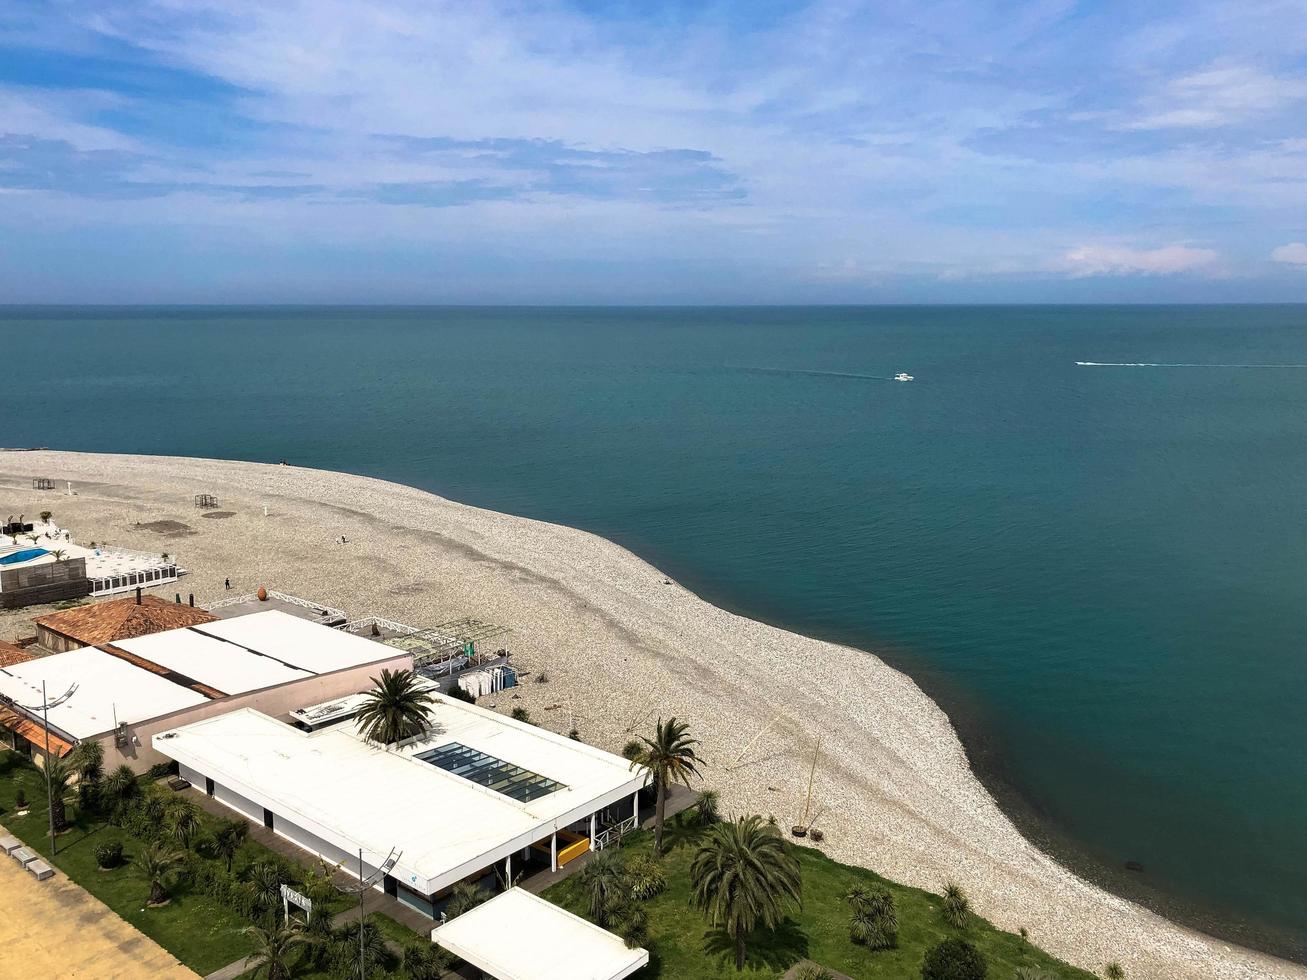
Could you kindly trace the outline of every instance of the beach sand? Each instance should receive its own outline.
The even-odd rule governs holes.
[[[1006,929],[1028,928],[1032,941],[1072,963],[1100,973],[1106,962],[1120,961],[1129,977],[1194,978],[1307,977],[1305,967],[1234,946],[1181,927],[1078,878],[1024,839],[973,774],[949,718],[908,677],[867,653],[795,634],[728,613],[696,597],[626,550],[590,533],[460,505],[412,488],[360,477],[286,466],[192,459],[17,451],[0,453],[0,513],[51,511],[76,539],[174,555],[192,573],[160,594],[194,593],[199,604],[222,597],[224,577],[243,593],[265,586],[342,607],[353,619],[376,614],[423,627],[467,616],[513,627],[510,645],[519,668],[549,676],[487,701],[504,711],[523,705],[537,723],[564,733],[575,724],[584,740],[615,751],[661,716],[683,717],[703,743],[708,785],[720,790],[725,812],[773,814],[784,828],[797,821],[803,810],[815,738],[823,739],[812,798],[828,855],[935,892],[949,879],[963,884],[977,911]],[[77,495],[31,490],[34,475],[72,482]],[[0,639],[28,632],[30,616],[0,618]],[[191,531],[162,533],[135,526],[163,520],[183,521]],[[218,513],[196,510],[191,497],[203,491],[220,497]]]

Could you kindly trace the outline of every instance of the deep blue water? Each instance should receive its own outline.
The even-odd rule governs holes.
[[[712,600],[777,623],[889,653],[953,710],[974,757],[1024,821],[1035,817],[1056,848],[1237,933],[1282,948],[1307,941],[1307,844],[1302,816],[1307,812],[1307,519],[1307,369],[1078,367],[1076,361],[1307,365],[1307,307],[967,308],[723,309],[234,309],[0,310],[0,345],[10,369],[0,391],[0,445],[276,460],[385,477],[482,506],[588,528],[622,542]],[[902,369],[917,376],[912,385],[837,374],[889,376]]]

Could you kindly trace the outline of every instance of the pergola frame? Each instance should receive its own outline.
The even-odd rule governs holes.
[[[512,633],[511,628],[468,618],[463,618],[418,631],[414,636],[430,646],[430,651],[415,658],[415,667],[446,661],[464,651],[469,643],[476,645],[497,640]],[[478,655],[484,655],[483,651],[477,650]]]

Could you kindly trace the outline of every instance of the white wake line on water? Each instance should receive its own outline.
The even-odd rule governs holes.
[[[1076,361],[1076,366],[1119,367],[1187,368],[1261,369],[1307,369],[1307,364],[1284,363],[1280,364],[1246,364],[1224,363],[1164,363],[1142,362],[1102,362]]]

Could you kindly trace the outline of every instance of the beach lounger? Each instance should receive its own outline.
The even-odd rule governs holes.
[[[23,846],[21,840],[11,835],[0,838],[0,851],[7,855]]]
[[[10,856],[14,858],[21,866],[25,867],[30,863],[38,858],[37,854],[29,848],[24,846],[10,853]]]
[[[54,876],[54,869],[46,862],[38,858],[28,863],[26,869],[34,875],[38,881],[43,881]]]

